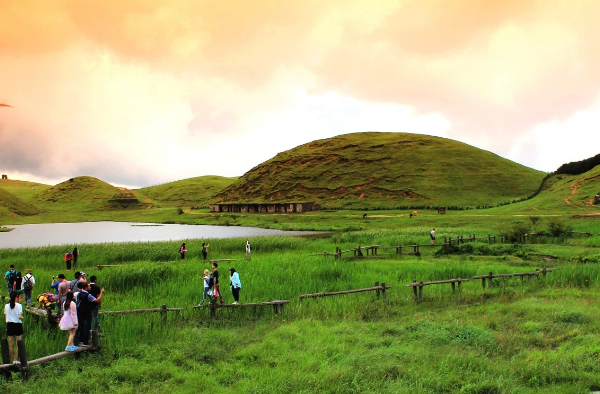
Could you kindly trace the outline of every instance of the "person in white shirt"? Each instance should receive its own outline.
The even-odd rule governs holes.
[[[27,269],[26,271],[26,275],[22,278],[22,285],[21,287],[25,295],[25,298],[27,306],[29,307],[31,303],[32,290],[36,283],[31,269]]]
[[[433,228],[430,233],[431,243],[433,246],[435,243],[435,228]]]
[[[5,305],[5,310],[4,310],[6,321],[6,331],[8,339],[10,356],[13,361],[13,364],[20,364],[18,357],[17,343],[21,338],[23,331],[22,319],[23,319],[22,294],[15,291],[10,293],[10,302]]]

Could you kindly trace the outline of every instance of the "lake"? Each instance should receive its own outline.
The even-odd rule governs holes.
[[[271,236],[295,236],[319,233],[312,231],[287,231],[249,227],[233,226],[190,225],[116,222],[86,222],[84,223],[60,223],[17,225],[4,225],[14,230],[7,232],[0,232],[0,248],[36,247],[54,245],[70,245],[118,242],[138,242],[182,240],[191,239],[244,238]]]

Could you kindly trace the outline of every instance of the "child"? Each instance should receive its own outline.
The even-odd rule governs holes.
[[[9,345],[9,350],[10,356],[13,361],[13,364],[20,364],[18,357],[17,343],[20,340],[23,333],[22,318],[23,320],[22,294],[15,291],[12,291],[10,295],[10,302],[5,305],[5,315],[7,328],[6,329]]]
[[[197,306],[202,306],[211,288],[211,277],[209,269],[205,269],[204,272],[204,276],[199,278],[204,279],[204,288],[202,302]]]
[[[66,295],[66,300],[63,306],[64,313],[60,321],[59,325],[60,329],[65,331],[68,330],[69,332],[68,342],[65,351],[69,351],[71,352],[77,350],[78,346],[73,345],[74,338],[78,325],[78,321],[76,304],[74,300],[74,293],[70,291]]]

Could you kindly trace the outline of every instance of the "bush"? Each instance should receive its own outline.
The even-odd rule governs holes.
[[[524,223],[518,223],[502,231],[502,235],[504,235],[507,241],[512,243],[519,242],[524,234],[529,233],[529,227]]]
[[[559,221],[555,219],[552,219],[549,224],[548,227],[548,233],[555,237],[558,237],[566,235],[572,231],[572,227],[571,226]]]

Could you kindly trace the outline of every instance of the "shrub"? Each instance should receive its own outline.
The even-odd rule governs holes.
[[[557,237],[565,235],[572,231],[572,227],[571,226],[559,221],[555,219],[552,219],[549,224],[548,227],[548,232],[553,236]]]

